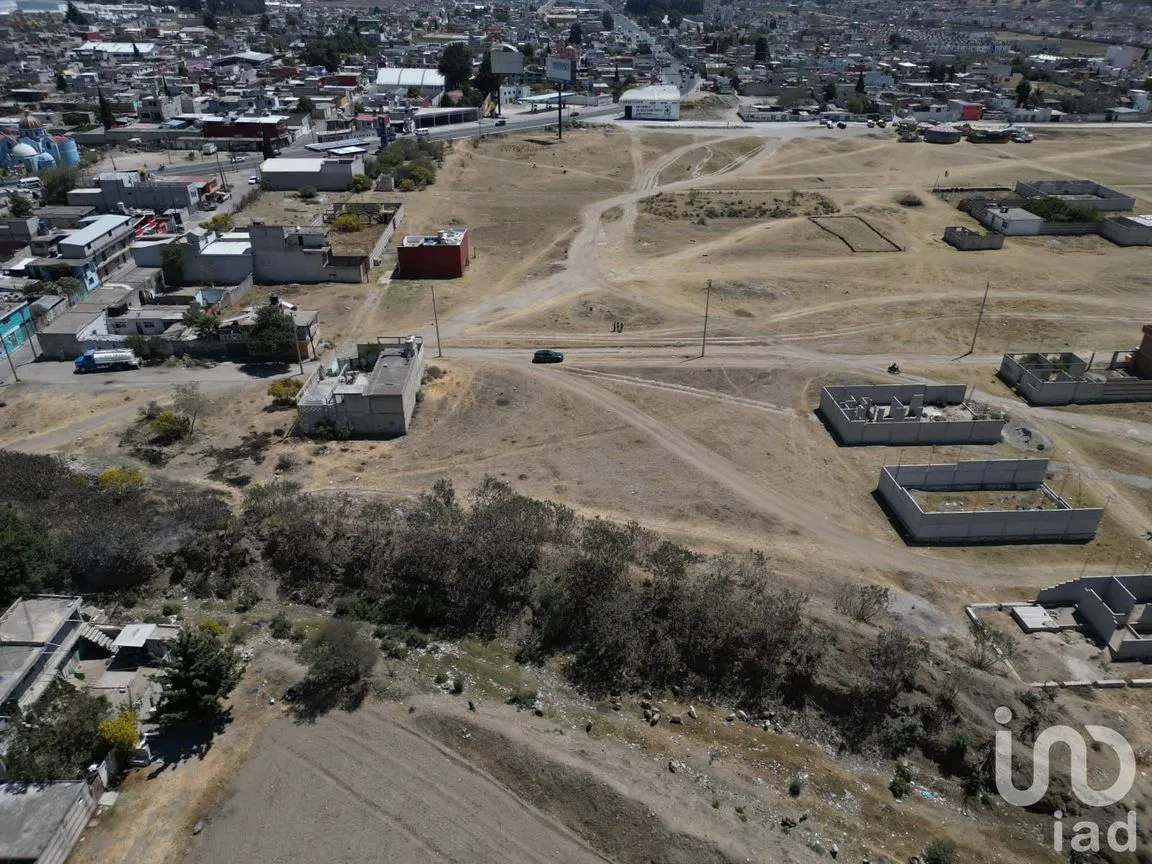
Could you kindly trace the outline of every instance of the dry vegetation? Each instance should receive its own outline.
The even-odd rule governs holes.
[[[236,807],[198,840],[191,860],[280,857],[288,849],[318,849],[317,791],[347,799],[345,811],[388,836],[394,860],[460,859],[460,847],[517,858],[477,824],[504,820],[573,861],[594,853],[625,861],[669,842],[689,860],[811,860],[810,840],[838,843],[842,860],[908,860],[933,835],[955,837],[969,861],[1042,862],[1046,816],[965,804],[962,764],[975,764],[996,706],[1123,729],[1139,748],[1152,738],[1134,692],[1062,693],[1054,706],[1019,700],[1024,686],[999,665],[986,672],[957,669],[970,648],[963,602],[1030,599],[1037,588],[1087,572],[1137,571],[1148,556],[1152,414],[1141,406],[1029,409],[992,376],[999,352],[1024,348],[1106,350],[1133,345],[1152,312],[1150,249],[1120,249],[1096,238],[1011,238],[1000,252],[960,254],[940,240],[945,226],[972,222],[930,191],[936,182],[1008,185],[1018,179],[1083,175],[1137,194],[1141,211],[1152,203],[1139,177],[1152,149],[1138,130],[1044,131],[1031,146],[902,145],[885,136],[820,136],[760,148],[757,138],[601,130],[572,132],[562,144],[518,135],[455,146],[432,188],[406,196],[407,232],[466,225],[477,253],[464,279],[435,283],[445,350],[405,439],[317,444],[280,436],[292,415],[270,409],[264,381],[219,386],[194,440],[147,476],[185,480],[240,500],[238,487],[292,481],[308,493],[347,492],[352,498],[302,497],[254,533],[263,575],[241,574],[264,592],[324,603],[373,620],[396,597],[433,596],[449,618],[406,620],[440,632],[444,650],[416,650],[381,687],[385,696],[411,700],[415,715],[371,699],[361,716],[330,715],[313,727],[270,726],[234,785]],[[1034,425],[1052,443],[1050,487],[1107,508],[1097,540],[1079,546],[908,549],[871,496],[883,463],[1020,455],[1016,446],[917,449],[839,448],[812,412],[824,383],[891,380],[883,370],[895,359],[907,376],[968,383],[979,401]],[[610,517],[645,542],[627,545],[613,527],[559,556],[554,535],[538,548],[531,579],[486,632],[497,641],[455,640],[472,615],[457,604],[477,593],[442,556],[475,526],[463,515],[459,532],[426,544],[415,575],[452,574],[429,589],[399,591],[392,568],[407,529],[373,494],[412,513],[432,505],[417,497],[446,479],[465,497],[490,475],[577,518]],[[762,667],[773,684],[758,696],[687,674],[682,632],[704,632],[733,596],[785,612],[794,594],[804,595],[801,633],[822,633],[819,669],[802,677],[807,709],[789,703],[789,672],[811,670],[806,661]],[[4,398],[38,413],[7,418],[2,440],[75,456],[98,469],[128,458],[115,444],[150,388],[45,399],[17,390]],[[395,282],[387,286],[318,286],[278,292],[322,314],[324,339],[420,331],[432,346],[427,282]],[[1021,676],[1078,677],[1093,669],[1124,677],[1093,645],[1028,639],[994,621],[1015,642]],[[929,651],[858,741],[850,734],[868,700],[856,688],[896,667],[881,638],[891,627],[926,637]],[[863,218],[904,250],[859,255],[805,217],[816,206]],[[611,793],[615,813],[641,804],[660,816],[630,849],[608,843],[597,815],[571,803]],[[764,549],[764,568],[738,587],[712,585],[709,554]],[[453,704],[429,679],[464,667],[479,695],[476,715]],[[591,698],[612,689],[652,690],[666,717],[654,727],[640,720],[639,693],[624,693],[620,712]],[[911,741],[914,793],[897,806],[888,790],[894,752]],[[484,769],[484,776],[447,802],[445,753]],[[494,704],[528,684],[542,693],[543,718]],[[401,778],[426,768],[401,807],[365,751]],[[851,586],[887,591],[884,610],[858,621]],[[573,572],[589,604],[609,582],[621,604],[571,611]],[[724,719],[738,705],[777,712],[768,730]],[[367,527],[390,538],[368,562],[349,556]],[[569,352],[562,367],[530,367],[530,349],[548,346]],[[584,795],[548,796],[530,780],[535,770]],[[964,358],[983,291],[993,283],[974,355]],[[697,360],[707,281],[711,280],[708,356]],[[688,607],[697,615],[671,635],[658,623]],[[696,697],[699,723],[667,724]],[[780,832],[780,818],[806,811],[810,825]],[[1057,784],[1045,806],[1067,806],[1068,788]],[[274,780],[290,801],[278,808],[266,791]],[[529,650],[540,666],[515,664],[515,648]],[[663,593],[667,572],[687,594]],[[972,736],[957,764],[957,731]],[[697,226],[697,207],[722,213]],[[218,570],[207,590],[227,592]],[[803,775],[798,801],[787,790]]]

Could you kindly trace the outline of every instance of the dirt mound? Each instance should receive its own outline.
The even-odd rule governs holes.
[[[487,772],[502,785],[515,791],[520,797],[576,833],[600,853],[620,864],[737,864],[745,859],[697,837],[674,830],[642,803],[626,795],[589,772],[543,756],[492,730],[457,718],[436,714],[419,714],[414,724]]]

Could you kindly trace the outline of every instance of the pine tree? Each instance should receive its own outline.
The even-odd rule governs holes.
[[[161,697],[156,716],[160,723],[165,724],[212,716],[219,708],[220,702],[233,688],[240,678],[241,666],[232,649],[222,643],[215,634],[201,629],[184,628],[168,653],[159,677],[162,687]]]
[[[98,99],[100,119],[105,131],[110,130],[115,124],[114,116],[110,104],[103,95],[102,90],[98,90]]]

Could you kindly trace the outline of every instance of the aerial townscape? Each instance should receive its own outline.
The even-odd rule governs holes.
[[[601,0],[581,6],[550,0],[178,0],[175,6],[105,0],[0,0],[0,863],[5,864],[744,864],[1149,864],[1152,852],[1152,0]]]

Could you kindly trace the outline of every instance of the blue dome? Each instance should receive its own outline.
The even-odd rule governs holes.
[[[51,167],[55,166],[55,159],[50,153],[41,153],[36,158],[37,165]]]

